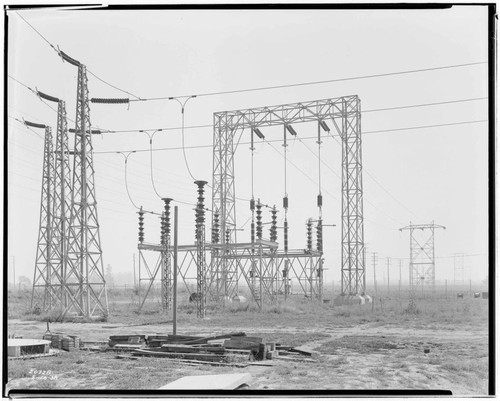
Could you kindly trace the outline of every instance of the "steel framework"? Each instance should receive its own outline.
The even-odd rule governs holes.
[[[235,152],[234,137],[238,130],[248,128],[253,133],[260,127],[282,125],[288,128],[292,124],[308,122],[318,122],[321,126],[326,121],[331,121],[340,137],[342,144],[342,264],[341,268],[342,294],[348,296],[365,295],[365,263],[364,240],[362,173],[360,111],[360,101],[357,95],[338,98],[241,110],[214,113],[212,208],[212,225],[217,214],[220,228],[221,255],[231,254],[230,244],[236,242],[236,226],[234,158]],[[230,274],[236,270],[230,258],[221,258],[215,253],[214,256],[217,260],[210,272],[209,282],[217,282],[220,276],[230,281],[221,287],[225,289],[236,287],[238,275]],[[227,293],[217,294],[219,298],[232,295]],[[229,236],[223,235],[229,231]]]
[[[54,226],[54,179],[53,175],[54,165],[52,135],[52,131],[50,127],[42,125],[25,122],[26,126],[32,126],[38,128],[44,128],[45,132],[41,196],[39,231],[33,285],[31,303],[31,308],[46,311],[56,305],[60,299],[60,292],[58,291],[61,281],[59,271],[53,267],[54,255],[57,251],[56,243],[53,238]]]
[[[425,287],[429,287],[433,292],[435,289],[435,251],[434,230],[440,228],[445,229],[446,227],[432,223],[430,224],[419,224],[415,225],[410,222],[410,225],[400,229],[400,231],[406,230],[410,230],[410,261],[409,266],[410,290],[414,292],[423,291]],[[424,231],[429,230],[429,236],[418,238],[416,232],[421,232],[423,236]]]
[[[97,314],[107,317],[108,313],[108,303],[104,275],[94,180],[92,133],[89,112],[89,100],[86,67],[78,62],[66,56],[65,60],[78,67],[77,103],[75,133],[71,202],[67,254],[67,267],[65,279],[68,297],[68,304],[64,314],[71,312],[90,318]]]
[[[65,101],[38,91],[38,97],[58,104],[57,115],[56,151],[52,153],[52,143],[46,143],[45,153],[50,151],[53,155],[45,154],[44,176],[46,181],[51,181],[51,194],[45,196],[50,203],[41,214],[41,218],[45,215],[50,222],[45,237],[50,238],[50,258],[49,269],[52,273],[48,276],[40,275],[40,268],[35,269],[35,275],[32,305],[35,303],[45,311],[55,306],[65,309],[67,305],[66,293],[67,289],[65,284],[68,226],[69,213],[71,206],[70,196],[71,192],[71,174],[69,162],[68,135]],[[42,298],[51,300],[49,302],[40,302],[41,295],[39,293],[43,287],[45,293]],[[53,160],[52,168],[47,172],[48,158]],[[43,184],[45,192],[47,191],[47,183]],[[45,283],[39,284],[42,280]]]

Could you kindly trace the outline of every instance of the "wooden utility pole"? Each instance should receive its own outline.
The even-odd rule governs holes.
[[[173,270],[173,334],[176,335],[177,329],[177,272],[178,250],[178,206],[174,206],[174,242],[173,265],[174,263]]]

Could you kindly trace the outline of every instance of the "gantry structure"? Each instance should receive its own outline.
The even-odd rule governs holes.
[[[409,270],[410,290],[414,293],[421,291],[423,294],[424,288],[435,292],[435,229],[445,229],[445,226],[438,225],[433,222],[429,224],[412,224],[410,221],[410,225],[400,228],[400,231],[407,230],[410,232],[410,257]]]
[[[234,139],[240,130],[247,129],[251,131],[252,143],[254,134],[263,139],[261,128],[269,126],[281,126],[293,133],[292,125],[301,123],[314,122],[318,123],[318,133],[321,128],[329,132],[328,122],[332,123],[342,142],[342,236],[341,295],[346,296],[357,296],[365,294],[365,264],[364,241],[363,200],[361,136],[361,109],[359,96],[348,96],[307,102],[214,113],[213,156],[213,188],[212,193],[213,225],[216,215],[219,220],[221,234],[228,232],[230,236],[220,235],[223,254],[231,254],[231,243],[236,242],[236,219],[234,157],[236,149]],[[229,280],[236,275],[231,274],[235,269],[231,258],[220,258],[212,275],[225,277]],[[228,282],[224,288],[234,288],[234,283]]]
[[[198,202],[196,210],[196,244],[179,246],[179,274],[188,291],[193,292],[193,280],[196,284],[193,300],[197,302],[198,316],[203,318],[207,301],[222,304],[227,300],[233,299],[247,287],[252,300],[262,309],[263,305],[291,295],[291,281],[299,283],[299,292],[312,299],[323,299],[323,249],[322,238],[323,224],[321,215],[322,195],[318,194],[319,219],[306,222],[307,246],[302,249],[288,249],[288,227],[286,216],[288,197],[283,198],[285,216],[282,249],[277,241],[276,208],[271,209],[271,227],[268,238],[264,238],[262,218],[264,205],[252,198],[249,205],[252,212],[251,235],[250,241],[237,242],[236,233],[236,220],[234,159],[237,146],[233,138],[245,129],[249,130],[253,150],[254,134],[264,140],[261,128],[268,126],[284,126],[285,147],[287,131],[294,135],[298,135],[292,124],[316,122],[318,126],[318,144],[321,145],[321,130],[330,132],[329,123],[333,124],[342,144],[342,261],[341,272],[343,297],[365,296],[365,267],[360,112],[360,99],[355,96],[242,110],[214,113],[212,209],[212,225],[210,242],[205,240],[205,227],[199,216],[204,207],[198,180]],[[143,223],[143,212],[139,211],[139,261],[144,264],[138,282],[147,281],[146,293],[140,302],[141,308],[162,266],[161,260],[168,259],[172,249],[163,245],[144,242]],[[160,252],[152,268],[144,256],[149,251]],[[316,223],[317,246],[313,250],[312,239],[313,223]],[[193,278],[193,266],[197,272]]]
[[[59,54],[64,61],[78,68],[76,126],[68,131],[74,133],[74,149],[70,151],[68,145],[68,134],[65,105],[64,101],[38,91],[37,94],[43,99],[58,103],[58,113],[56,147],[55,154],[52,148],[52,138],[48,139],[47,130],[45,142],[40,226],[32,301],[32,306],[45,311],[57,306],[61,311],[61,318],[70,313],[88,318],[108,316],[108,305],[103,266],[94,179],[92,135],[99,132],[91,129],[86,67],[60,50]],[[72,180],[70,166],[70,155],[73,155]]]

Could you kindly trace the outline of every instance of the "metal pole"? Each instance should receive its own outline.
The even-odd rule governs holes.
[[[16,281],[15,276],[15,256],[12,257],[13,263],[13,283],[14,291],[16,286],[15,285]]]
[[[176,335],[177,329],[177,269],[178,247],[178,206],[174,206],[174,239],[173,262],[173,295],[173,334]]]
[[[390,258],[391,257],[387,257],[387,289],[388,293],[390,292],[389,277]]]
[[[137,284],[136,281],[136,264],[135,253],[133,253],[133,272],[134,284],[134,288],[135,288]]]

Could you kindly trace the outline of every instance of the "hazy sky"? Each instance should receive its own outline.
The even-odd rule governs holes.
[[[378,10],[354,11],[322,10],[237,10],[76,11],[51,9],[20,12],[45,38],[108,82],[143,98],[186,95],[354,77],[487,61],[487,7],[455,7],[441,10]],[[385,265],[385,257],[393,257],[391,278],[397,279],[398,258],[409,258],[409,233],[397,230],[411,222],[420,224],[434,221],[447,229],[436,231],[436,281],[453,280],[453,253],[472,255],[465,258],[466,279],[483,280],[487,274],[488,229],[487,186],[487,122],[382,132],[377,131],[488,119],[487,99],[396,110],[370,111],[376,109],[487,97],[487,64],[280,89],[201,97],[188,101],[185,116],[186,126],[212,124],[214,112],[353,95],[358,95],[362,103],[365,240],[368,244],[367,283],[372,284],[371,251],[379,252],[379,263]],[[109,264],[121,279],[132,282],[132,255],[137,252],[137,214],[125,191],[124,156],[110,151],[141,150],[128,158],[128,184],[133,202],[160,213],[162,206],[151,185],[149,139],[145,133],[107,133],[93,137],[96,187],[104,266]],[[10,117],[8,134],[9,268],[15,256],[16,274],[33,278],[39,219],[43,140]],[[75,118],[77,68],[64,62],[15,12],[9,12],[8,74],[27,85],[66,100],[69,119]],[[306,242],[305,220],[317,216],[318,168],[316,140],[298,140],[316,134],[316,125],[297,124],[298,138],[289,142],[287,167],[289,203],[290,248],[305,248]],[[340,281],[341,183],[341,156],[339,144],[330,138],[323,143],[321,172],[325,223],[338,225],[324,230],[326,281]],[[179,127],[182,119],[178,102],[163,100],[117,105],[90,105],[92,126],[115,130]],[[153,153],[154,182],[159,194],[195,204],[196,190],[180,150],[160,150]],[[260,142],[255,155],[255,197],[280,207],[284,193],[284,163],[281,143]],[[56,113],[21,85],[9,78],[8,116],[56,126]],[[186,157],[191,171],[196,178],[212,182],[212,128],[185,130]],[[240,145],[237,150],[235,168],[237,197],[251,198],[249,145]],[[180,244],[194,243],[194,213],[190,205],[179,204]],[[152,148],[181,147],[181,131],[175,130],[155,134]],[[122,97],[126,95],[88,75],[90,97]],[[246,230],[237,234],[240,241],[250,240],[249,204],[237,201],[237,223]],[[146,216],[146,241],[159,241],[159,218]],[[267,139],[281,139],[282,129],[262,129]],[[243,132],[242,142],[249,140],[249,132]],[[212,207],[210,189],[206,206]],[[188,149],[196,145],[209,145],[204,148]]]

